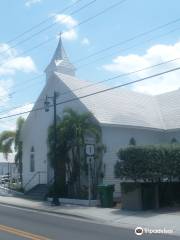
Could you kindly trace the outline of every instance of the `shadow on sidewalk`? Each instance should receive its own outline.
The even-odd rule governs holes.
[[[144,210],[136,211],[132,211],[120,209],[117,209],[111,212],[112,214],[116,215],[120,215],[125,217],[132,216],[137,216],[143,218],[145,218],[157,216],[161,214],[168,214],[172,215],[172,214],[176,215],[180,215],[180,208],[178,207],[165,207],[167,208],[163,208],[156,210],[150,210],[142,211]]]

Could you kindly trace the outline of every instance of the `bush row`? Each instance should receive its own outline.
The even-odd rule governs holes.
[[[120,149],[118,153],[119,161],[116,162],[114,170],[115,176],[122,179],[127,180],[140,181],[138,180],[155,182],[168,181],[179,180],[180,176],[180,144],[171,144],[167,145],[163,145],[141,146],[130,146],[126,148]]]

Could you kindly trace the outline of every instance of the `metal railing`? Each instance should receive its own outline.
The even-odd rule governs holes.
[[[47,172],[39,171],[37,171],[29,180],[23,187],[24,187],[24,191],[27,192],[30,188],[28,190],[28,186],[30,186],[33,182],[34,180],[36,182],[36,185],[43,183],[41,182],[42,178],[41,176],[45,174],[47,174]],[[33,185],[34,187],[35,185],[35,184]]]
[[[52,185],[54,182],[54,175],[47,183],[48,186]]]

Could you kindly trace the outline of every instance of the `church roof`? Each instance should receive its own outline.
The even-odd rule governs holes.
[[[94,95],[80,100],[86,107],[96,118],[101,124],[122,125],[120,126],[137,127],[148,128],[162,130],[180,129],[180,106],[179,102],[180,96],[180,90],[155,96],[148,95],[140,93],[124,88],[118,88],[113,90]],[[92,82],[84,81],[80,80],[75,77],[75,68],[70,62],[66,54],[62,44],[61,37],[53,57],[50,63],[46,69],[47,79],[54,74],[70,89],[71,97],[75,95],[78,97],[106,89],[108,85],[99,84],[93,85]]]
[[[80,100],[93,114],[100,123],[103,124],[119,125],[133,127],[139,127],[165,130],[176,129],[180,128],[180,106],[179,102],[180,96],[180,90],[175,91],[155,96],[148,95],[140,93],[124,88],[119,88],[114,90],[94,95]],[[107,85],[100,84],[94,85],[90,82],[80,80],[74,77],[59,73],[56,72],[55,75],[78,97],[95,92],[102,90],[107,88]],[[90,87],[82,88],[86,86]]]
[[[66,53],[62,43],[61,37],[60,36],[59,42],[54,54],[50,63],[45,70],[46,74],[49,75],[53,72],[56,71],[66,74],[68,74],[74,76],[75,74],[75,68],[71,62],[70,61]]]

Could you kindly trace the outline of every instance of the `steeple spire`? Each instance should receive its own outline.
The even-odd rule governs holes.
[[[45,72],[47,76],[48,79],[49,77],[52,73],[56,71],[57,72],[73,76],[75,76],[75,68],[71,62],[69,60],[63,46],[61,37],[61,33],[60,32],[60,36],[57,48],[56,49],[52,59],[50,63],[45,70]]]

